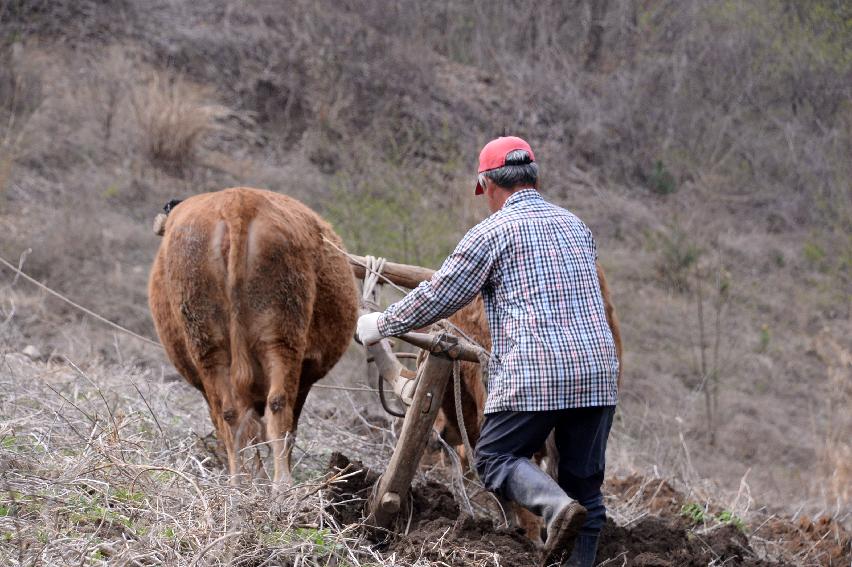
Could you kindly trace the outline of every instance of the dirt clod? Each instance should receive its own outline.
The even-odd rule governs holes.
[[[682,518],[669,518],[650,516],[627,528],[615,525],[612,521],[608,521],[602,533],[598,555],[598,560],[620,559],[629,567],[701,567],[712,564],[755,567],[781,564],[760,560],[751,548],[744,533],[732,525],[721,526],[706,534],[700,535],[690,531],[688,522]]]
[[[355,474],[335,483],[330,492],[330,504],[331,512],[337,522],[341,524],[350,524],[359,522],[362,518],[364,505],[368,498],[375,483],[379,479],[379,474],[369,469],[359,461],[352,461],[340,452],[335,452],[331,455],[328,468],[330,472],[341,472],[345,474],[360,471]]]

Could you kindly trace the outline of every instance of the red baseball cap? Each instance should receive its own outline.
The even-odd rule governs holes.
[[[499,137],[486,144],[480,152],[478,174],[493,169],[499,168],[504,166],[506,157],[510,152],[517,150],[524,150],[528,152],[532,161],[536,160],[529,144],[521,138],[513,136],[508,136],[504,137]],[[477,179],[477,184],[475,190],[475,195],[480,195],[484,193],[484,189]]]

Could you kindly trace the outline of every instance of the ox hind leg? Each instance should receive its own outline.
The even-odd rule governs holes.
[[[289,348],[280,344],[268,347],[259,355],[268,386],[266,415],[267,439],[272,451],[274,468],[273,483],[273,490],[278,492],[292,484],[290,459],[295,438],[295,408],[298,401],[303,349]]]
[[[207,361],[199,368],[204,391],[209,407],[211,420],[226,450],[231,484],[236,486],[239,482],[240,465],[239,450],[236,441],[236,426],[239,421],[239,413],[236,405],[229,378],[229,366],[223,361],[214,360]]]
[[[269,478],[263,465],[261,451],[258,445],[264,443],[266,439],[264,427],[257,409],[253,407],[249,407],[237,412],[240,416],[235,435],[235,445],[240,453],[240,463],[245,465],[245,472],[253,478],[265,480]],[[243,463],[244,457],[250,463]]]

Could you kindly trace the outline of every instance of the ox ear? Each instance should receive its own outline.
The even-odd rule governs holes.
[[[163,213],[156,214],[153,224],[153,231],[155,235],[159,236],[163,236],[165,231],[165,226],[167,218],[167,215]]]

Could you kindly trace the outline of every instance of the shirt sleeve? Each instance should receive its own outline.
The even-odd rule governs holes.
[[[596,240],[595,239],[591,230],[588,226],[585,226],[585,229],[588,240],[589,245],[594,255],[594,260],[597,262],[599,258]]]
[[[469,231],[429,281],[424,281],[401,300],[391,305],[378,320],[378,329],[383,336],[397,336],[418,328],[427,326],[454,313],[472,301],[488,281],[494,264],[494,258],[487,236],[479,229],[479,225]]]

